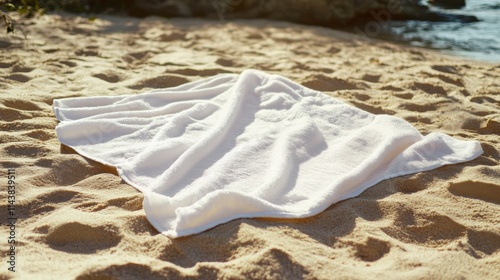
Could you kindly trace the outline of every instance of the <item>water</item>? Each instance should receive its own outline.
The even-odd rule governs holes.
[[[432,10],[458,14],[475,15],[479,20],[479,22],[467,23],[452,22],[398,21],[390,21],[385,28],[388,33],[384,32],[383,37],[416,46],[442,50],[448,53],[467,57],[479,60],[488,61],[498,63],[500,62],[500,0],[466,0],[466,7],[452,10],[439,8],[430,6]]]

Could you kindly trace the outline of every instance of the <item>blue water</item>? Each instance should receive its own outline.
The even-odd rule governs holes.
[[[397,35],[390,39],[407,43],[414,46],[418,46],[442,50],[451,54],[463,56],[474,59],[488,61],[497,63],[500,62],[500,0],[466,0],[466,7],[459,9],[442,9],[431,6],[431,10],[441,11],[460,14],[473,15],[477,17],[480,21],[471,23],[410,21],[405,22],[395,21],[390,22],[386,27],[390,34]]]

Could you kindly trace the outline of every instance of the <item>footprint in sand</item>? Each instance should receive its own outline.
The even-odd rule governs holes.
[[[32,138],[42,141],[46,141],[55,138],[55,133],[51,132],[50,133],[44,130],[43,130],[37,129],[39,130],[33,130],[28,133],[24,134],[25,135]]]
[[[49,246],[56,250],[63,251],[70,253],[92,254],[98,251],[116,246],[122,239],[116,226],[107,224],[101,225],[93,225],[83,224],[76,221],[56,225],[50,229],[46,237],[46,241]]]
[[[435,74],[430,74],[429,77],[434,77],[439,79],[444,82],[455,86],[464,87],[464,85],[462,79],[457,77],[453,77],[452,75],[445,75],[441,74],[433,75]]]
[[[51,150],[43,146],[37,144],[31,143],[13,143],[15,144],[11,144],[4,147],[5,152],[10,156],[15,157],[21,157],[36,158],[46,156],[52,152]]]
[[[42,109],[36,104],[30,101],[17,100],[11,99],[7,99],[0,102],[7,108],[0,108],[0,120],[6,121],[10,122],[16,120],[21,120],[33,118],[33,114],[26,111],[41,111]]]
[[[434,65],[432,66],[431,66],[429,71],[424,73],[423,74],[429,77],[434,77],[439,79],[444,82],[455,86],[464,87],[464,85],[462,77],[456,69],[456,68],[452,66],[442,65]]]
[[[19,218],[24,219],[28,219],[36,215],[37,215],[39,219],[41,216],[51,214],[57,208],[52,205],[47,205],[41,204],[36,200],[30,200],[30,201],[23,205],[24,211],[21,211],[20,214]]]
[[[73,67],[77,66],[77,63],[76,63],[72,61],[67,60],[67,61],[65,60],[61,60],[63,61],[59,61],[59,63],[69,67]]]
[[[59,203],[61,203],[69,201],[79,194],[78,192],[72,190],[62,189],[58,189],[54,190],[51,190],[37,196],[36,200],[42,204]]]
[[[4,78],[11,80],[22,83],[25,83],[31,80],[31,77],[27,76],[28,75],[18,74],[13,74],[6,77]]]
[[[62,186],[72,185],[88,177],[97,172],[98,172],[98,168],[93,167],[92,165],[79,155],[58,155],[53,158],[50,164],[50,169],[45,173],[41,175],[39,179],[45,182],[49,180],[51,184]],[[38,164],[41,163],[37,160]]]
[[[495,100],[493,97],[489,96],[475,96],[470,99],[471,102],[482,104],[489,103],[496,104],[500,103],[500,100]]]
[[[405,90],[401,88],[392,85],[388,85],[380,88],[381,90],[385,90],[399,92]],[[399,93],[397,94],[393,94],[396,96],[405,99],[411,99],[413,98],[413,94],[409,93]]]
[[[229,242],[215,238],[216,233],[207,232],[207,234],[198,236],[194,239],[177,239],[173,242],[165,243],[161,249],[156,251],[152,257],[185,268],[192,268],[201,262],[211,262],[220,263],[241,258],[245,258],[252,255],[256,256],[260,255],[259,259],[265,258],[266,260],[279,259],[286,263],[293,262],[288,254],[280,249],[276,248],[269,248],[267,244],[262,239],[250,237],[239,240],[235,238],[240,230],[244,227],[249,225],[243,222],[241,223],[235,222],[221,226],[227,228],[226,232],[231,235],[231,242]],[[205,253],[210,251],[210,255]]]
[[[349,103],[350,103],[356,107],[363,110],[373,114],[381,114],[394,115],[395,113],[395,111],[379,106],[375,106],[370,104],[358,101],[352,100],[350,100]]]
[[[377,74],[364,74],[361,79],[368,82],[374,83],[378,83],[380,81],[381,75]]]
[[[157,77],[144,80],[143,80],[139,82],[134,85],[128,86],[130,89],[139,90],[145,88],[165,88],[178,86],[186,83],[190,81],[189,80],[185,78],[180,76],[170,75],[164,75]]]
[[[325,51],[329,54],[336,54],[342,51],[341,50],[341,49],[331,46],[333,47],[331,47],[327,50]]]
[[[165,249],[161,251],[154,257],[165,262],[171,263],[184,268],[191,268],[196,265],[198,260],[196,258],[192,258],[189,254],[190,247],[187,247],[180,243],[175,243],[165,247]],[[221,259],[218,261],[222,262],[226,261],[226,259]]]
[[[372,98],[371,97],[370,95],[358,92],[353,92],[351,95],[357,100],[364,101],[366,101]]]
[[[397,215],[397,217],[393,225],[382,229],[385,233],[394,238],[406,243],[414,243],[429,247],[435,247],[444,246],[448,244],[452,241],[460,238],[465,235],[466,228],[449,217],[435,213],[427,214],[419,214],[415,213],[410,209],[402,209]]]
[[[133,211],[142,210],[143,195],[138,193],[131,196],[125,196],[111,199],[107,201],[108,205],[118,207],[124,209],[124,210]]]
[[[98,56],[99,54],[100,53],[96,50],[92,49],[81,49],[76,51],[75,50],[75,55],[80,56]]]
[[[398,107],[402,109],[404,109],[410,111],[422,113],[423,112],[428,112],[437,110],[437,105],[435,104],[430,103],[426,104],[406,103],[400,103]]]
[[[379,203],[380,202],[372,200],[357,198],[359,199],[352,200],[347,203],[362,219],[369,221],[375,221],[380,220],[383,216],[383,214],[380,208]]]
[[[142,215],[137,215],[124,217],[125,221],[125,227],[132,232],[137,235],[155,236],[156,235],[160,234],[151,224],[144,215],[140,214]]]
[[[257,265],[264,260],[266,266],[272,270],[268,274],[266,270],[266,275],[280,275],[284,279],[291,279],[296,278],[300,279],[309,273],[306,268],[296,260],[295,260],[291,254],[281,249],[277,248],[271,248],[265,250],[259,258]],[[264,274],[260,276],[264,279]]]
[[[155,258],[171,263],[184,268],[191,268],[200,262],[225,262],[234,254],[234,250],[242,249],[244,245],[239,248],[235,248],[235,246],[227,243],[222,243],[217,240],[210,241],[208,236],[204,236],[191,241],[184,240],[166,245],[163,250],[157,252]],[[204,254],[203,251],[209,251],[213,254]]]
[[[449,192],[455,195],[468,198],[477,199],[496,204],[500,204],[500,185],[486,182],[476,181],[472,181],[468,180],[462,182],[450,183],[448,188]]]
[[[0,40],[0,49],[6,49],[12,46],[12,43],[8,41],[4,40]]]
[[[2,160],[0,157],[0,166],[3,168],[18,168],[24,165],[20,164],[22,163],[15,162],[12,160]]]
[[[46,192],[39,195],[32,199],[26,200],[28,201],[24,207],[28,211],[24,211],[30,215],[41,215],[45,213],[52,213],[56,209],[53,204],[57,204],[69,201],[75,197],[78,193],[74,191],[66,190],[50,190]]]
[[[4,121],[9,122],[16,120],[21,120],[33,118],[30,114],[23,112],[19,110],[8,108],[1,108],[0,106],[0,120]]]
[[[433,123],[431,119],[426,117],[423,117],[419,115],[415,116],[405,116],[404,119],[409,122],[412,123],[416,123],[431,124]]]
[[[484,253],[488,255],[492,255],[500,251],[500,236],[499,234],[487,231],[468,230],[467,235],[468,243],[475,249]]]
[[[18,142],[26,142],[27,139],[26,138],[19,135],[10,134],[2,133],[4,134],[0,134],[0,144],[11,144]],[[0,148],[0,152],[6,146],[4,145],[2,145]],[[0,126],[1,128],[1,123]]]
[[[402,193],[407,194],[412,194],[427,189],[429,182],[425,182],[421,177],[425,176],[421,176],[417,175],[408,175],[411,177],[401,177],[395,178],[391,181],[393,181],[395,190]]]
[[[496,118],[498,119],[488,119],[484,125],[480,127],[479,131],[482,133],[489,133],[496,134],[498,135],[500,131],[500,118]]]
[[[134,58],[134,59],[138,60],[142,60],[148,58],[148,56],[152,54],[152,52],[148,51],[143,51],[139,52],[136,52],[128,54]]]
[[[234,67],[235,65],[234,61],[233,61],[229,59],[220,58],[216,60],[215,63],[222,66],[227,67]]]
[[[57,48],[44,48],[41,50],[47,54],[50,54],[55,53],[61,50]]]
[[[390,250],[390,245],[388,242],[371,237],[367,237],[369,238],[365,241],[367,242],[359,243],[354,246],[356,251],[355,256],[360,259],[366,262],[373,262],[378,260],[385,256]]]
[[[447,91],[442,87],[437,85],[433,85],[429,83],[424,83],[414,82],[411,86],[410,84],[410,88],[414,90],[420,90],[426,93],[431,94],[446,95],[447,93]]]
[[[123,79],[122,75],[116,72],[110,70],[99,73],[93,74],[92,76],[100,79],[110,83],[117,83],[123,80]]]
[[[134,52],[123,56],[122,59],[127,63],[137,63],[139,64],[150,58],[153,54],[152,52],[148,51],[143,51],[141,52]]]
[[[17,60],[12,60],[10,61],[0,61],[0,68],[9,68],[16,64],[17,62]]]
[[[320,91],[335,91],[349,89],[362,89],[363,87],[353,82],[338,78],[334,77],[329,77],[322,75],[314,75],[307,78],[303,85],[309,88]]]
[[[74,205],[73,209],[74,208],[82,211],[89,212],[97,212],[112,206],[120,208],[124,210],[131,211],[143,210],[142,204],[143,198],[142,194],[136,194],[131,196],[124,196],[107,200],[108,201],[102,201],[98,202],[94,201],[86,201],[82,203]]]
[[[10,99],[6,99],[1,101],[7,107],[21,110],[30,111],[37,111],[42,110],[38,105],[30,101],[20,100]]]
[[[15,121],[11,121],[13,122],[3,122],[5,123],[0,122],[0,131],[23,131],[37,129],[52,129],[54,128],[54,124],[50,122],[40,123],[31,123]]]
[[[16,65],[12,68],[12,72],[17,73],[27,73],[32,71],[36,68],[19,65]]]
[[[178,31],[172,31],[162,34],[158,37],[160,41],[165,42],[180,40],[184,40],[186,37],[186,33]]]

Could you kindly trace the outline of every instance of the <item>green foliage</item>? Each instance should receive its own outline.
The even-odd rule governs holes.
[[[8,34],[14,32],[14,24],[12,19],[6,14],[2,11],[0,9],[0,15],[2,18],[6,28]]]
[[[41,9],[40,10],[40,5],[38,0],[21,0],[19,5],[17,7],[17,12],[21,15],[27,17],[32,17],[36,15],[38,13],[43,14],[45,10]]]
[[[7,12],[16,12],[20,15],[24,17],[28,17],[29,18],[38,15],[44,14],[45,11],[40,6],[39,0],[22,0],[18,1],[14,0],[0,0],[0,21],[3,21],[4,25],[6,29],[7,33],[13,33],[16,28],[16,21],[11,18]]]
[[[24,35],[23,31],[14,19],[8,13],[16,13],[22,18],[29,18],[45,14],[46,12],[57,11],[64,11],[79,14],[86,14],[91,22],[96,18],[91,14],[100,13],[106,13],[111,12],[113,13],[126,12],[129,7],[132,0],[0,0],[0,25],[3,23],[8,33],[12,33],[19,29]]]
[[[5,9],[8,11],[12,10],[12,9],[16,7],[10,3],[6,3],[6,1],[0,0],[0,16],[5,26],[7,33],[11,33],[14,32],[15,21],[6,13],[2,10]]]

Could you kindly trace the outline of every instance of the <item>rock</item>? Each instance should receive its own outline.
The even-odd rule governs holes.
[[[476,22],[480,20],[475,16],[456,14],[452,14],[437,12],[430,12],[427,16],[426,14],[425,20],[429,21],[440,22],[454,22],[467,23]]]
[[[421,0],[73,0],[67,8],[71,10],[89,12],[99,12],[111,10],[127,11],[130,15],[142,17],[152,15],[168,17],[200,17],[224,20],[243,18],[245,19],[260,18],[331,27],[340,27],[361,22],[399,20],[457,21],[462,22],[478,21],[475,17],[430,11],[428,6],[421,4]],[[436,2],[455,2],[452,0],[432,0]]]
[[[464,0],[430,0],[427,2],[432,5],[437,6],[448,9],[459,9],[465,7],[466,3],[466,1]]]

